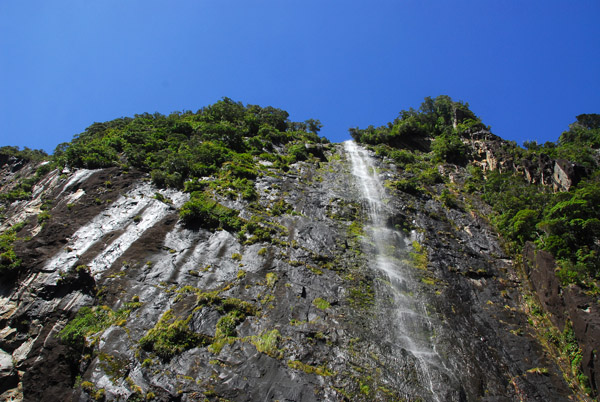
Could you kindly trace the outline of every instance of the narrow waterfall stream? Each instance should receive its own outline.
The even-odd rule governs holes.
[[[401,257],[407,255],[410,245],[406,236],[388,225],[391,212],[386,204],[386,195],[372,159],[366,150],[351,141],[345,141],[344,147],[352,167],[352,173],[360,191],[361,201],[368,214],[368,220],[365,224],[365,251],[374,253],[371,264],[372,268],[382,273],[388,279],[393,295],[393,329],[390,338],[397,348],[408,352],[407,365],[413,365],[421,388],[426,395],[418,395],[424,400],[433,400],[438,401],[447,400],[448,382],[453,382],[440,356],[436,350],[434,340],[435,330],[422,301],[415,296],[418,292],[418,279],[414,278],[411,272],[412,268]]]

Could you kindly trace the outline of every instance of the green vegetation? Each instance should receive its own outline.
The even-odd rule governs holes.
[[[453,102],[449,96],[439,96],[434,99],[426,97],[419,110],[410,109],[401,111],[398,117],[392,122],[377,128],[370,126],[365,129],[353,128],[349,130],[353,138],[358,142],[374,145],[383,144],[396,148],[405,148],[418,149],[428,151],[432,150],[437,159],[453,162],[464,162],[466,148],[460,139],[460,135],[465,132],[485,128],[477,116],[469,110],[468,105],[461,102]],[[400,165],[411,161],[406,152],[394,152],[392,156]],[[433,139],[430,148],[428,143]]]
[[[5,158],[12,157],[22,160],[27,161],[41,162],[47,160],[48,160],[48,154],[44,151],[40,149],[36,150],[31,149],[25,146],[21,151],[19,147],[11,146],[2,146],[0,149],[0,156]]]
[[[158,113],[137,115],[133,118],[121,118],[102,123],[94,123],[70,142],[61,144],[56,149],[53,157],[56,165],[73,167],[96,168],[119,166],[125,169],[133,167],[150,173],[153,183],[159,187],[169,187],[182,189],[191,194],[191,199],[181,207],[180,216],[187,226],[202,227],[211,230],[222,229],[238,233],[246,225],[244,233],[250,233],[250,242],[270,240],[269,235],[256,227],[256,222],[246,222],[238,217],[237,211],[227,208],[217,201],[220,197],[253,201],[258,197],[253,181],[267,170],[258,162],[265,159],[273,163],[270,169],[288,170],[289,164],[314,157],[305,144],[329,142],[317,134],[322,124],[317,120],[310,119],[303,123],[289,121],[289,114],[281,109],[244,104],[225,98],[216,103],[199,110],[195,113],[190,111],[173,113],[167,116]],[[282,200],[271,207],[274,214],[292,213],[293,208]],[[170,202],[157,192],[156,198],[164,202]],[[22,197],[21,192],[12,197]]]
[[[567,357],[570,364],[571,372],[573,376],[582,387],[589,395],[590,392],[588,377],[581,371],[581,361],[583,357],[583,353],[577,342],[573,328],[572,323],[567,321],[563,330],[561,339],[562,353]]]
[[[274,358],[281,358],[283,353],[277,348],[279,342],[281,338],[281,334],[278,330],[274,329],[274,330],[262,333],[261,335],[257,335],[250,337],[250,341],[256,348],[259,352],[264,353]]]
[[[152,351],[161,358],[168,359],[175,355],[193,347],[207,344],[210,340],[206,335],[195,333],[188,328],[188,324],[192,317],[190,314],[186,319],[177,319],[171,310],[165,312],[157,323],[154,328],[150,329],[146,335],[140,339],[139,344],[144,349]]]
[[[428,263],[428,257],[426,248],[424,247],[416,241],[413,241],[412,244],[414,252],[410,252],[409,255],[411,259],[412,265],[416,268],[420,270],[426,270]]]
[[[128,302],[125,307],[117,311],[114,311],[106,306],[86,307],[82,307],[74,318],[68,322],[59,335],[62,342],[76,349],[81,349],[86,343],[87,338],[93,335],[103,331],[112,325],[124,325],[132,310],[139,307],[139,303],[135,303],[130,306]]]
[[[324,310],[328,309],[330,307],[330,303],[326,300],[322,298],[315,298],[312,303],[313,303],[313,305],[319,309]]]
[[[83,390],[95,401],[104,401],[105,399],[105,391],[103,388],[99,388],[99,389],[92,383],[88,381],[83,381],[80,385]]]
[[[440,195],[439,199],[446,207],[459,209],[460,207],[458,200],[455,194],[451,192],[447,189],[444,189]]]
[[[17,256],[14,250],[13,245],[17,238],[17,233],[20,228],[22,228],[22,225],[16,225],[11,227],[0,234],[0,274],[6,274],[10,272],[13,272],[21,266],[21,260]]]
[[[266,286],[272,288],[275,284],[277,282],[278,278],[277,274],[273,272],[268,272],[265,277],[266,281]]]
[[[220,318],[216,326],[215,336],[213,341],[209,348],[214,354],[219,354],[224,345],[232,342],[237,339],[237,335],[236,326],[246,318],[246,314],[239,310],[232,310]]]
[[[474,165],[467,166],[468,175],[462,188],[457,189],[473,196],[478,196],[490,205],[494,212],[489,218],[507,241],[507,246],[512,252],[519,253],[527,241],[534,241],[537,247],[552,252],[560,267],[558,275],[564,284],[575,283],[596,288],[594,281],[600,279],[600,173],[599,169],[600,129],[600,114],[582,114],[560,137],[556,143],[550,142],[540,145],[535,142],[526,142],[523,149],[513,142],[499,142],[499,154],[516,165],[535,166],[544,160],[563,159],[576,163],[584,177],[567,191],[557,192],[545,185],[528,183],[522,175],[514,171],[483,171]],[[440,96],[434,99],[426,98],[419,110],[402,111],[397,119],[385,126],[349,129],[355,140],[374,146],[379,155],[389,157],[406,172],[403,179],[389,183],[389,187],[414,195],[420,195],[430,186],[445,182],[435,164],[442,163],[466,165],[471,158],[468,143],[474,133],[488,129],[469,109],[467,104],[452,101],[448,96]],[[456,195],[444,189],[438,199],[448,208],[461,208]]]
[[[7,202],[12,202],[18,200],[30,199],[32,187],[44,176],[54,168],[53,164],[47,163],[38,167],[34,176],[27,178],[20,178],[15,185],[10,191],[0,194],[0,201]],[[4,146],[0,148],[0,160],[7,161],[12,158],[18,161],[31,162],[38,163],[49,160],[49,156],[42,150],[33,150],[26,147],[21,151],[19,147],[9,146]]]
[[[193,192],[190,201],[186,202],[180,209],[180,217],[185,224],[189,226],[197,225],[206,229],[215,229],[220,228],[233,231],[237,231],[241,229],[243,222],[238,216],[239,212],[235,210],[225,207],[212,199],[205,193]]]
[[[347,232],[349,238],[356,241],[360,241],[360,240],[364,234],[364,228],[362,222],[358,220],[353,220],[348,227]]]
[[[600,235],[600,183],[596,174],[573,187],[567,192],[554,193],[549,189],[542,186],[529,184],[520,177],[507,173],[490,172],[486,181],[483,185],[483,197],[493,208],[496,213],[492,219],[497,228],[509,241],[515,251],[519,251],[526,241],[534,241],[538,247],[552,253],[558,261],[560,268],[558,276],[565,283],[577,283],[584,284],[591,279],[600,279],[600,248],[598,242]]]
[[[467,162],[469,153],[469,148],[461,139],[457,133],[453,132],[451,133],[445,132],[441,135],[435,137],[431,143],[431,151],[432,151],[436,161],[446,161],[452,163],[463,164]]]
[[[347,300],[353,308],[363,310],[370,309],[375,303],[375,292],[373,286],[372,279],[361,272],[351,272],[345,276],[345,279],[352,283],[352,287],[349,288]]]
[[[32,191],[35,184],[39,182],[42,178],[54,168],[54,164],[50,163],[46,163],[38,167],[35,174],[32,176],[19,178],[15,186],[8,191],[0,194],[0,202],[6,202],[11,203],[14,201],[31,199]],[[34,161],[39,161],[36,159],[31,159]],[[2,155],[1,150],[0,152],[0,158]]]
[[[320,376],[331,376],[335,373],[328,369],[326,365],[316,366],[310,365],[302,362],[298,360],[289,360],[287,364],[290,368],[303,371],[308,374],[316,374]]]
[[[285,214],[292,214],[294,210],[293,206],[282,199],[280,199],[272,204],[270,208],[271,214],[274,216],[279,216]]]
[[[153,182],[161,187],[183,188],[186,182],[198,184],[205,177],[218,174],[220,178],[231,182],[235,179],[253,180],[258,173],[255,157],[273,152],[274,146],[286,146],[289,156],[276,155],[274,160],[282,166],[309,157],[303,144],[308,142],[319,143],[328,141],[316,135],[320,128],[320,122],[311,119],[305,123],[290,122],[288,112],[276,108],[247,105],[225,98],[194,113],[189,111],[173,113],[167,116],[158,113],[137,115],[133,118],[121,118],[102,123],[95,123],[74,138],[72,142],[60,144],[54,152],[55,161],[62,166],[66,165],[75,167],[98,168],[125,164],[151,173]]]
[[[176,318],[172,311],[167,311],[159,321],[139,342],[142,348],[155,353],[160,357],[166,360],[173,356],[193,347],[208,345],[209,350],[218,355],[226,344],[234,342],[239,339],[236,332],[236,327],[248,316],[255,315],[257,311],[253,304],[234,298],[224,298],[219,295],[230,287],[208,292],[204,292],[197,288],[190,286],[185,286],[177,291],[176,303],[190,293],[196,295],[196,308],[185,318]],[[222,315],[216,325],[214,337],[198,334],[188,328],[194,312],[210,306]]]
[[[549,375],[549,371],[547,368],[543,367],[535,367],[526,371],[528,372],[526,373],[533,373],[541,375]]]
[[[490,131],[464,104],[451,101],[448,97],[443,96],[433,99],[427,98],[419,110],[402,111],[395,121],[383,127],[349,130],[355,140],[368,144],[381,156],[389,158],[403,171],[402,179],[387,183],[388,188],[423,197],[436,198],[447,208],[461,209],[472,208],[482,200],[490,206],[493,213],[485,215],[503,236],[507,250],[514,255],[519,255],[527,242],[534,242],[537,248],[551,252],[558,263],[557,275],[564,285],[577,283],[591,294],[599,294],[600,287],[600,114],[579,115],[557,142],[550,142],[540,145],[535,142],[526,142],[523,149],[513,142],[504,141],[489,134],[479,135]],[[573,386],[589,391],[588,379],[582,374],[581,351],[570,323],[566,322],[564,331],[559,331],[546,319],[536,317],[541,313],[539,309],[531,314],[542,339],[569,363],[565,371]],[[474,138],[479,141],[487,137],[498,161],[507,162],[503,170],[483,171],[469,144]],[[575,178],[568,191],[560,190],[547,184],[555,168],[555,161],[575,172]],[[413,243],[414,252],[409,255],[415,268],[427,269],[427,252],[420,244]],[[459,174],[453,178],[452,188],[437,186],[445,181],[440,173],[449,167]],[[549,370],[542,368],[532,368],[529,373],[547,374]],[[422,282],[431,285],[438,285],[434,279],[424,275]],[[439,169],[437,165],[465,165],[465,170],[450,166]],[[526,180],[523,170],[534,178]],[[538,183],[544,177],[546,185]]]
[[[582,351],[576,339],[571,321],[567,319],[562,331],[551,324],[550,318],[539,305],[532,296],[526,294],[525,299],[529,317],[529,322],[535,329],[542,343],[551,353],[560,355],[559,364],[567,381],[574,389],[579,388],[587,394],[591,393],[589,378],[583,373],[581,365],[582,356]],[[542,368],[533,368],[527,372],[542,374],[546,374],[549,370]]]
[[[244,240],[244,244],[253,244],[257,242],[272,242],[272,237],[277,231],[273,225],[258,215],[254,215],[248,221],[244,221],[244,224],[238,235],[241,240]]]
[[[37,216],[37,222],[40,224],[42,224],[49,220],[51,217],[50,213],[49,213],[46,211],[41,211]]]
[[[589,282],[600,278],[600,175],[597,150],[600,146],[600,115],[577,115],[577,121],[570,125],[570,129],[561,135],[558,142],[541,145],[534,143],[525,143],[527,150],[515,147],[509,150],[515,159],[523,161],[534,161],[549,157],[558,159],[565,158],[586,168],[587,172],[582,180],[567,191],[553,192],[547,187],[529,184],[521,177],[507,173],[490,172],[484,182],[481,177],[471,181],[474,188],[482,188],[482,197],[493,207],[496,214],[492,219],[502,234],[511,241],[511,245],[516,251],[520,250],[526,241],[535,241],[537,247],[551,252],[558,261],[560,268],[558,275],[564,284],[577,283],[586,286],[595,286]]]

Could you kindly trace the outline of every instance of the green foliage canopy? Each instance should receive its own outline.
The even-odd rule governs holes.
[[[322,124],[317,120],[310,119],[305,123],[290,122],[288,113],[280,109],[253,105],[245,105],[225,97],[214,104],[201,109],[194,113],[190,111],[173,113],[167,116],[158,113],[137,115],[133,118],[121,118],[103,123],[94,123],[69,143],[59,144],[54,153],[54,158],[58,165],[95,169],[112,166],[130,166],[152,173],[153,182],[161,187],[183,188],[186,181],[214,174],[223,168],[226,174],[241,178],[254,179],[257,175],[250,166],[254,164],[253,156],[272,152],[274,146],[289,146],[294,157],[300,161],[304,156],[298,151],[304,142],[327,142],[316,135]]]
[[[456,149],[456,141],[460,141],[460,135],[468,131],[485,128],[478,117],[470,110],[468,104],[453,101],[449,96],[441,95],[435,98],[426,97],[419,110],[410,109],[401,111],[395,120],[379,127],[370,126],[365,129],[353,128],[349,130],[352,137],[358,142],[374,145],[385,144],[395,147],[401,147],[411,143],[416,148],[429,151],[423,146],[429,139],[441,136],[445,136],[443,140],[439,141],[436,147],[440,157],[450,156],[455,159],[455,153],[466,150],[460,146]],[[448,156],[444,149],[447,148]]]
[[[541,166],[547,161],[562,159],[575,163],[585,170],[586,179],[573,186],[568,192],[554,193],[548,187],[527,182],[521,175],[514,172],[483,171],[474,165],[469,166],[464,189],[469,194],[478,195],[494,209],[491,220],[515,252],[519,252],[527,241],[535,241],[538,247],[551,252],[558,260],[561,267],[559,275],[565,283],[584,283],[590,279],[600,279],[600,174],[599,169],[600,152],[600,114],[581,114],[560,137],[558,141],[539,144],[534,141],[525,142],[523,149],[514,142],[500,142],[501,152],[516,165],[523,164],[530,167]],[[426,98],[419,109],[402,110],[396,120],[380,127],[354,128],[349,131],[356,141],[374,146],[378,154],[391,158],[397,165],[413,175],[394,183],[394,187],[407,193],[419,194],[422,185],[433,185],[443,181],[436,170],[416,162],[428,151],[426,158],[433,162],[465,165],[471,160],[470,149],[465,138],[478,131],[488,129],[469,109],[467,104],[452,101],[447,95],[434,98]],[[448,193],[442,192],[441,201],[448,201]]]

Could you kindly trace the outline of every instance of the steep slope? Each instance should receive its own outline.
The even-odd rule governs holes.
[[[356,140],[370,144],[378,154],[391,158],[409,174],[392,186],[400,190],[415,194],[423,191],[439,199],[449,208],[459,208],[482,212],[502,236],[504,249],[514,258],[524,284],[523,293],[529,306],[524,306],[540,340],[560,364],[573,387],[583,389],[588,395],[597,395],[600,374],[596,368],[600,363],[596,350],[600,347],[597,334],[599,330],[597,297],[600,289],[600,114],[580,114],[556,143],[550,142],[540,145],[535,142],[524,143],[526,150],[493,135],[469,109],[467,105],[453,101],[445,95],[434,99],[426,98],[419,110],[402,111],[397,119],[383,127],[350,130]],[[432,192],[421,184],[447,181],[441,192]]]
[[[248,130],[240,138],[248,144],[251,133],[281,140],[271,150],[257,149],[252,156],[240,156],[245,147],[239,141],[218,142],[231,157],[212,168],[205,158],[202,166],[177,177],[177,162],[186,158],[185,147],[177,144],[167,156],[138,158],[136,148],[120,141],[121,155],[109,147],[88,155],[81,141],[99,147],[122,140],[133,122],[118,122],[89,133],[57,157],[71,161],[71,167],[47,171],[34,161],[19,169],[22,179],[38,174],[30,196],[7,203],[2,228],[15,257],[3,269],[0,332],[2,374],[0,385],[5,398],[32,400],[148,400],[171,401],[221,400],[244,401],[399,400],[456,401],[569,400],[586,398],[565,382],[561,369],[541,342],[532,318],[519,263],[503,249],[497,231],[489,224],[490,206],[463,190],[473,174],[459,163],[437,162],[418,152],[403,162],[354,146],[316,142],[310,133],[290,135],[297,127],[264,128],[263,134],[236,121]],[[186,147],[201,146],[213,140],[204,138],[208,114],[189,115],[190,129],[169,122],[169,133],[187,132]],[[359,154],[366,167],[362,174],[383,184],[377,195],[378,219],[370,212],[374,205],[365,192],[353,153]],[[4,165],[2,193],[14,193],[16,160]],[[217,105],[252,122],[247,109],[226,101]],[[432,140],[408,144],[418,148]],[[383,256],[389,270],[380,269]],[[167,165],[161,175],[158,162]]]

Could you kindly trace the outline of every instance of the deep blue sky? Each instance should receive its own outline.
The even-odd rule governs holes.
[[[449,95],[454,99],[469,102],[473,111],[498,135],[520,143],[525,140],[555,141],[579,113],[600,113],[600,0],[539,1],[477,0],[468,1],[378,0],[210,0],[168,1],[138,0],[29,0],[1,0],[0,5],[0,145],[15,145],[52,151],[58,143],[70,140],[92,123],[145,112],[195,111],[226,96],[246,104],[272,105],[289,111],[292,120],[320,119],[324,125],[321,134],[336,142],[348,139],[348,127],[383,124],[395,118],[400,110],[419,106],[425,96]]]

